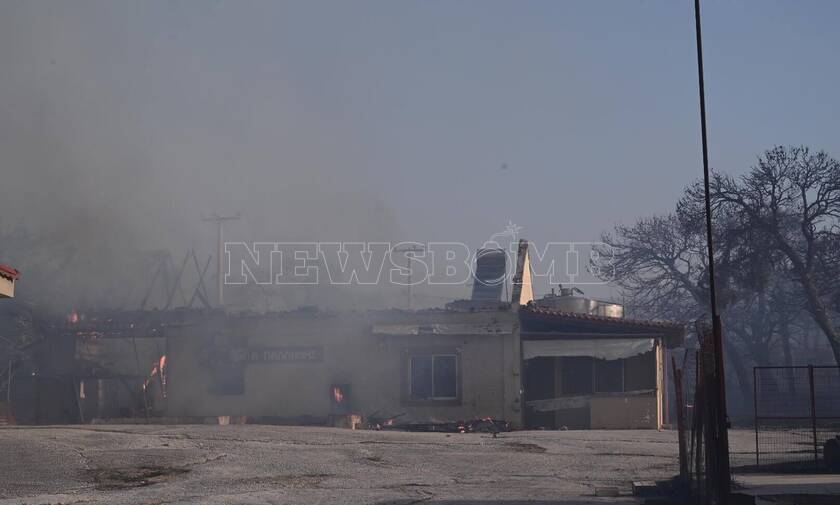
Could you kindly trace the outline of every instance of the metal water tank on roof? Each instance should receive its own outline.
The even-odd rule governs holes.
[[[564,288],[560,285],[560,292],[558,295],[552,287],[551,293],[533,302],[538,307],[565,312],[577,313],[609,317],[620,318],[624,318],[624,308],[621,304],[594,299],[581,296],[576,296],[576,293],[581,295],[584,293],[577,288]]]
[[[503,287],[505,283],[506,269],[506,255],[504,250],[500,249],[479,249],[476,255],[476,266],[471,300],[500,300]]]

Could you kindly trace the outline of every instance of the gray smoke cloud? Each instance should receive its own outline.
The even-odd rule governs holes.
[[[143,4],[4,2],[0,8],[0,191],[0,260],[21,268],[20,296],[59,310],[82,306],[135,306],[153,271],[153,251],[171,251],[176,264],[188,248],[196,248],[200,255],[215,254],[215,227],[199,220],[202,214],[242,212],[243,219],[228,226],[227,238],[243,240],[391,240],[399,228],[386,204],[377,196],[378,186],[366,173],[366,153],[353,130],[333,122],[330,113],[340,114],[340,104],[333,109],[310,110],[309,99],[279,76],[265,75],[258,60],[250,59],[245,46],[214,43],[214,38],[223,37],[212,24],[196,27],[186,10],[176,3],[146,9]],[[301,300],[274,303],[275,308],[318,300],[316,295],[307,295]]]

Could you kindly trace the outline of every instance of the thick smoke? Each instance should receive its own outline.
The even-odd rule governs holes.
[[[4,3],[0,10],[0,231],[0,260],[21,269],[20,298],[57,310],[105,306],[136,308],[162,251],[170,253],[176,265],[188,248],[195,248],[202,260],[215,252],[215,226],[200,220],[201,215],[241,213],[243,218],[229,226],[225,236],[233,240],[391,240],[399,230],[385,202],[377,196],[378,184],[366,176],[366,155],[352,129],[332,120],[329,114],[340,114],[340,107],[312,114],[304,90],[296,89],[280,76],[265,76],[258,64],[240,64],[250,49],[233,41],[226,51],[218,52],[216,27],[194,23],[172,3],[171,16],[154,31],[144,31],[137,19],[161,14],[141,7],[119,9],[107,1],[81,10],[77,4]],[[314,293],[300,299],[265,302],[261,308],[285,308],[319,301]]]

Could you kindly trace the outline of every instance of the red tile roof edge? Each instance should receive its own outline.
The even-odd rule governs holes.
[[[12,267],[2,264],[0,264],[0,275],[7,278],[11,280],[17,280],[20,276],[20,272]]]
[[[530,306],[525,306],[522,310],[527,313],[554,317],[606,323],[624,325],[663,329],[673,331],[684,331],[686,325],[679,323],[667,321],[645,320],[619,318],[604,316],[562,311]]]

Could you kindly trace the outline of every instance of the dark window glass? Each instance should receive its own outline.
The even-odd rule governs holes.
[[[651,390],[656,389],[656,362],[654,350],[649,352],[626,359],[624,374],[625,391]]]
[[[434,393],[433,378],[433,360],[432,356],[415,356],[410,359],[411,387],[411,399],[425,399],[432,398]]]
[[[411,356],[410,361],[410,395],[412,399],[457,399],[457,355],[426,355],[424,356]]]
[[[608,360],[594,359],[595,387],[595,392],[623,392],[623,360],[618,359],[614,360]]]
[[[445,356],[434,356],[434,398],[456,398],[457,369],[456,357],[451,355]]]
[[[561,375],[561,386],[563,395],[576,395],[589,394],[593,393],[593,359],[590,357],[564,357],[560,359]]]

